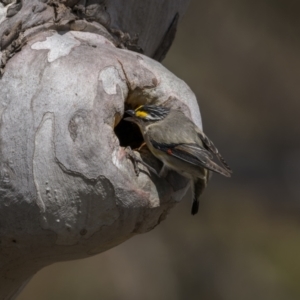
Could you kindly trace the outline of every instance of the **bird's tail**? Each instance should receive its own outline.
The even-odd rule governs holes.
[[[193,199],[191,211],[191,214],[194,215],[198,213],[200,200],[199,199],[207,185],[207,184],[209,177],[209,173],[210,173],[207,169],[206,171],[206,175],[204,179],[198,177],[194,183],[193,190]]]

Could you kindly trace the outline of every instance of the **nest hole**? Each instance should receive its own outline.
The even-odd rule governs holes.
[[[120,146],[124,147],[128,147],[129,146],[133,149],[139,148],[142,144],[144,142],[143,137],[138,126],[136,124],[126,121],[123,118],[114,129],[114,131],[119,140],[120,144]]]

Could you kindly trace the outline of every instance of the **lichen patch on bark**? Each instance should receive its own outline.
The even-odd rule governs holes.
[[[79,46],[81,43],[69,32],[63,34],[56,32],[52,35],[53,36],[47,37],[45,41],[39,42],[34,43],[31,47],[31,49],[38,50],[49,50],[48,55],[48,62],[52,62],[61,57],[66,56],[70,53],[73,48]]]
[[[3,4],[0,3],[0,23],[1,23],[6,19],[6,15],[7,7],[4,7]]]
[[[106,93],[110,95],[114,95],[117,94],[117,87],[118,85],[121,89],[122,93],[123,93],[128,90],[127,89],[127,85],[124,78],[122,78],[119,72],[116,67],[111,66],[101,70],[101,71],[99,75],[99,80],[103,81],[102,82],[103,88]],[[125,76],[122,73],[123,77]]]

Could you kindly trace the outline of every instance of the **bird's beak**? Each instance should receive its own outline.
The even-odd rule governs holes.
[[[127,117],[123,119],[123,120],[136,123],[134,118],[130,117]]]
[[[129,110],[125,111],[125,114],[127,114],[131,117],[127,117],[123,119],[126,121],[128,121],[136,123],[137,122],[135,117],[135,113],[134,110]]]

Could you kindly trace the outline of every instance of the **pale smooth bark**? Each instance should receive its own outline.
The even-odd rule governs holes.
[[[0,1],[1,70],[3,75],[0,81],[0,264],[0,299],[14,299],[28,281],[39,269],[54,262],[91,256],[115,246],[136,234],[147,232],[160,223],[175,204],[182,199],[188,188],[187,180],[170,171],[166,178],[158,178],[140,165],[141,173],[136,177],[132,162],[127,156],[114,130],[124,114],[125,105],[133,106],[146,103],[163,104],[181,109],[201,127],[201,119],[196,99],[188,86],[151,57],[161,60],[167,52],[175,33],[177,20],[185,10],[189,1],[132,1],[110,0],[104,6],[103,1],[24,1]],[[162,165],[144,148],[140,154],[141,158],[158,170]]]

